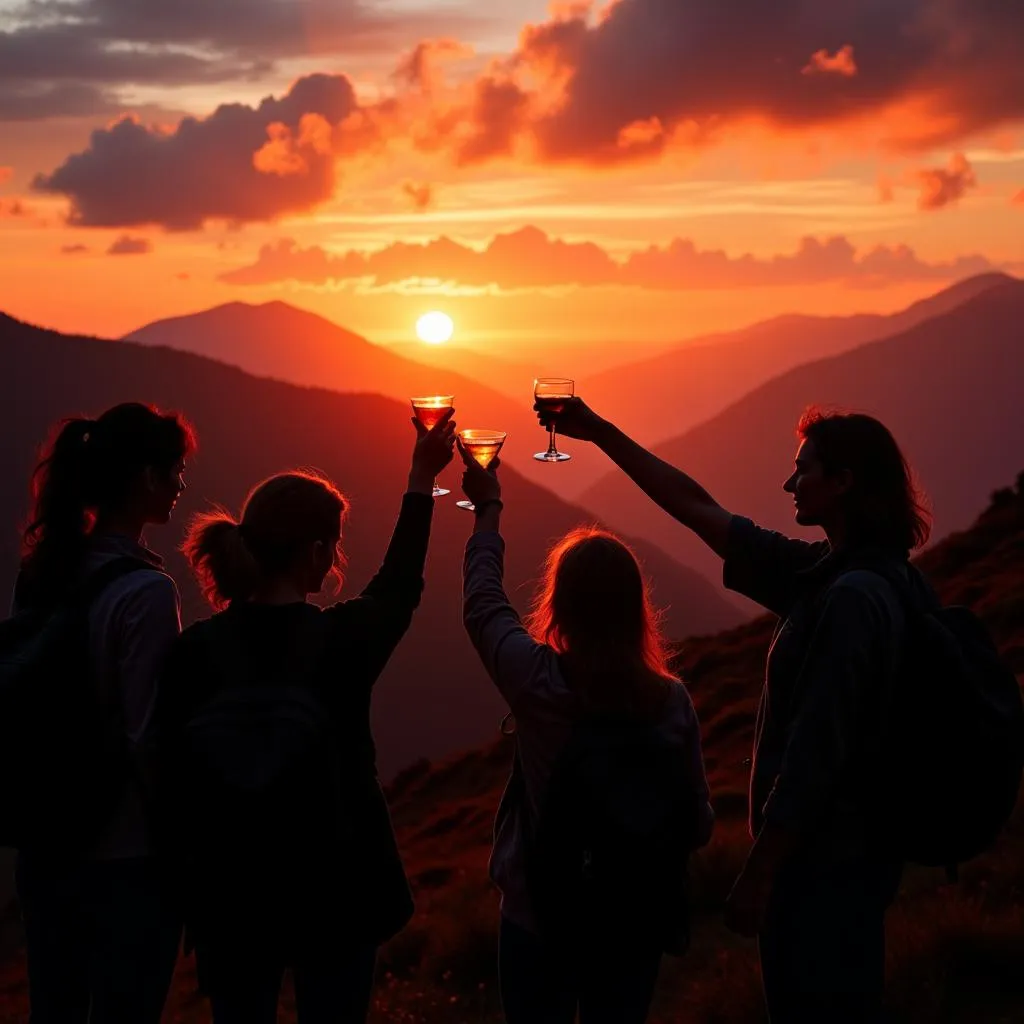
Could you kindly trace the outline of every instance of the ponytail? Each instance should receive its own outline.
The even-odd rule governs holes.
[[[62,421],[32,474],[32,511],[22,536],[22,581],[33,603],[47,603],[60,597],[81,569],[89,536],[99,514],[112,512],[129,497],[139,477],[148,467],[167,472],[196,449],[193,428],[182,418],[139,403],[125,403],[109,409],[97,419],[73,418]]]
[[[70,576],[81,563],[92,521],[86,498],[88,473],[87,446],[97,421],[81,418],[64,420],[46,455],[39,461],[32,475],[33,512],[22,536],[22,563],[32,592],[44,592],[50,589],[49,584],[65,572]]]
[[[235,600],[246,600],[254,594],[260,583],[261,575],[258,564],[243,540],[241,525],[228,513],[221,508],[210,512],[197,514],[191,523],[182,549],[198,581],[204,596],[216,610]]]
[[[206,598],[216,610],[236,600],[248,600],[266,583],[282,576],[305,546],[314,542],[334,543],[336,560],[330,574],[339,587],[341,580],[340,532],[348,505],[347,500],[328,478],[313,470],[295,470],[270,477],[255,487],[247,496],[238,520],[220,507],[196,515],[190,523],[182,549]]]

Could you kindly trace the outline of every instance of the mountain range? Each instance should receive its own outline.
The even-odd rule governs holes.
[[[374,394],[342,394],[255,377],[222,363],[172,349],[60,335],[0,315],[0,402],[5,412],[6,443],[0,449],[0,469],[8,485],[0,495],[0,520],[9,525],[0,536],[0,591],[10,593],[17,563],[17,530],[27,511],[27,485],[38,445],[55,421],[70,414],[96,414],[122,400],[140,400],[183,411],[197,426],[201,448],[187,470],[188,486],[172,526],[153,533],[152,544],[167,556],[169,568],[181,586],[186,620],[208,613],[176,549],[188,514],[214,501],[236,510],[251,486],[268,475],[298,465],[316,465],[336,481],[353,502],[344,540],[349,559],[345,593],[355,593],[371,576],[382,558],[405,483],[414,436],[407,405]],[[412,627],[382,678],[373,706],[381,769],[386,776],[416,757],[438,755],[479,741],[496,729],[501,709],[463,632],[460,614],[461,556],[473,516],[454,507],[457,493],[437,500],[425,598]],[[508,583],[518,605],[526,609],[549,541],[593,516],[523,478],[511,458],[503,468]],[[702,578],[643,541],[635,546],[653,579],[656,602],[667,607],[667,626],[674,636],[716,630],[743,617]],[[459,474],[453,465],[444,477],[456,490]]]
[[[799,533],[793,522],[792,501],[780,488],[790,473],[797,444],[794,425],[810,403],[876,414],[894,433],[932,502],[935,538],[969,524],[978,499],[1014,473],[1021,460],[1024,437],[1024,370],[1021,359],[1024,324],[1024,282],[1011,279],[986,289],[965,302],[910,329],[832,357],[805,363],[760,385],[720,413],[679,437],[653,447],[655,453],[695,478],[726,507],[775,529]],[[721,564],[698,540],[655,506],[613,469],[578,499],[607,521],[654,541],[678,559],[717,579]]]

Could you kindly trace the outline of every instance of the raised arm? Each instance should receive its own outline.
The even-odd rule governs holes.
[[[549,680],[552,654],[549,648],[536,642],[526,630],[506,594],[503,581],[504,559],[504,542],[500,534],[501,491],[496,472],[498,459],[485,471],[462,451],[466,466],[462,487],[476,506],[475,529],[466,546],[463,577],[463,615],[465,628],[490,677],[512,710],[517,711],[524,695],[536,694]]]
[[[655,502],[680,523],[692,530],[709,548],[724,559],[726,555],[732,514],[725,509],[697,482],[680,470],[662,460],[633,440],[613,424],[597,415],[581,399],[575,398],[566,402],[561,412],[553,415],[537,405],[538,417],[544,426],[554,423],[558,432],[574,438],[593,442]]]
[[[329,609],[326,614],[339,616],[350,634],[358,638],[363,655],[363,673],[372,685],[410,624],[413,613],[421,600],[433,510],[432,486],[435,476],[451,461],[454,441],[454,427],[450,410],[429,432],[416,420],[417,437],[407,488],[390,542],[380,568],[358,597]]]

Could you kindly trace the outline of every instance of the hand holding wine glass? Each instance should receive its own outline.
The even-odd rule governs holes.
[[[424,489],[436,497],[439,490],[443,493],[450,493],[437,487],[435,478],[453,459],[456,424],[452,418],[455,410],[450,406],[441,412],[429,429],[418,415],[412,419],[417,435],[413,453],[410,477],[410,489]]]
[[[551,404],[535,401],[534,408],[538,415],[538,421],[543,427],[556,430],[561,434],[575,439],[592,442],[596,440],[599,429],[605,421],[596,413],[579,397],[573,397],[565,400],[557,410]]]
[[[496,474],[499,463],[498,454],[507,436],[505,432],[467,429],[460,432],[457,436],[458,449],[466,468],[463,475],[462,488],[468,500],[457,502],[458,507],[472,511],[488,502],[500,500],[501,486]]]
[[[547,425],[549,432],[549,443],[546,451],[535,453],[534,458],[539,461],[556,463],[570,460],[571,456],[558,451],[556,444],[556,430],[553,417],[561,412],[567,400],[572,399],[574,392],[574,383],[571,379],[561,378],[536,378],[534,387],[535,407],[541,409],[550,414]]]
[[[454,404],[454,395],[427,395],[410,398],[417,425],[417,432],[422,439],[424,432],[420,430],[421,425],[427,432],[431,430],[446,416],[445,423],[450,422]],[[440,487],[435,477],[431,493],[435,498],[449,494],[450,490]],[[454,434],[454,424],[452,424],[448,445],[449,449],[448,461],[452,460],[451,449]],[[439,468],[444,468],[445,463]]]

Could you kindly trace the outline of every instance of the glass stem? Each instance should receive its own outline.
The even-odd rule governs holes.
[[[549,427],[549,445],[547,454],[550,456],[557,454],[556,441],[555,443],[556,431],[554,425]]]

